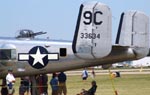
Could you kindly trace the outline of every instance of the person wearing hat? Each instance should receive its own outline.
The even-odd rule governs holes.
[[[15,82],[15,76],[14,78],[12,71],[13,71],[10,67],[8,70],[8,74],[6,76],[6,82],[8,91],[8,95],[13,95],[14,91],[14,87],[13,86]]]

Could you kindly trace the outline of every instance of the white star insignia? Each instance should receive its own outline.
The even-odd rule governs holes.
[[[33,65],[33,66],[39,62],[40,64],[44,66],[43,59],[47,54],[41,54],[39,47],[38,48],[36,52],[36,54],[30,54],[30,56],[34,58],[34,61],[32,65]]]
[[[36,46],[32,48],[29,52],[30,53],[18,53],[18,61],[28,61],[29,65],[30,65],[34,68],[39,69],[44,68],[48,63],[48,61],[55,61],[59,60],[59,53],[48,53],[48,52],[44,47],[40,46]],[[45,52],[43,55],[41,51]],[[42,64],[40,66],[35,64]]]

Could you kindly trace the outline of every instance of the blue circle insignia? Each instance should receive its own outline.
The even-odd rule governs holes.
[[[49,60],[48,59],[48,52],[44,47],[40,46],[36,46],[32,48],[29,52],[29,58],[28,63],[34,68],[39,69],[43,68],[47,65]]]

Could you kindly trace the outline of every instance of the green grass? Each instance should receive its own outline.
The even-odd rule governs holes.
[[[146,74],[145,75],[141,74],[143,75],[121,75],[121,78],[116,78],[114,79],[114,83],[115,87],[118,92],[118,95],[149,95],[150,93],[150,75]],[[87,89],[89,89],[91,87],[91,83],[89,83],[93,80],[89,77],[87,81],[82,81],[81,76],[77,75],[73,76],[68,76],[67,83],[67,85],[68,95],[75,95],[80,92],[82,88]],[[97,83],[98,86],[97,90],[96,95],[115,95],[113,91],[113,90],[112,86],[111,81],[108,75],[97,75],[95,79]],[[19,92],[18,89],[20,84],[20,79],[17,79],[16,83],[15,84],[15,95],[19,95],[18,92]],[[48,92],[49,90],[49,95],[51,95],[51,89],[49,85]],[[49,81],[51,78],[51,76],[49,76]]]

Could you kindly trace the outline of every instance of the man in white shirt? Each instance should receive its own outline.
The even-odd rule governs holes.
[[[13,86],[15,82],[15,78],[12,73],[12,69],[11,68],[8,70],[8,74],[6,76],[6,82],[8,91],[8,95],[13,95],[14,91],[14,87]]]
[[[88,77],[88,73],[86,69],[85,68],[82,72],[82,80],[86,80]]]

